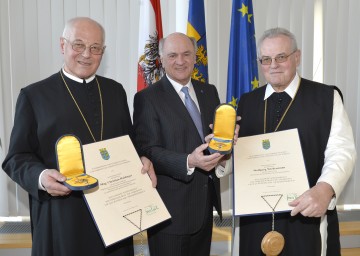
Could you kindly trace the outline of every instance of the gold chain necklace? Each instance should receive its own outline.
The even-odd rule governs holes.
[[[60,70],[60,74],[65,85],[69,93],[82,117],[92,137],[94,141],[95,143],[96,141],[96,140],[88,123],[79,106],[65,80],[61,71]],[[100,141],[101,141],[103,137],[103,107],[102,96],[100,86],[98,81],[96,77],[95,78],[95,79],[97,83],[99,94],[101,110],[101,124]]]
[[[277,131],[279,127],[286,115],[294,100],[296,96],[300,86],[301,77],[299,80],[299,82],[297,88],[297,89],[294,96],[289,104],[286,109],[281,118],[274,131],[275,132]],[[266,132],[266,123],[267,107],[267,99],[265,100],[264,115],[264,135]]]

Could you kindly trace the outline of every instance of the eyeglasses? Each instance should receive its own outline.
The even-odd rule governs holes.
[[[88,47],[83,43],[80,41],[71,42],[71,41],[65,38],[62,38],[66,41],[71,45],[73,50],[80,53],[84,52],[87,49],[85,48],[89,48],[90,52],[91,53],[95,55],[99,55],[103,54],[106,47],[107,46],[101,46],[97,44],[92,45]]]
[[[273,58],[267,56],[261,57],[263,58],[258,59],[261,64],[264,65],[270,65],[272,63],[272,59],[274,59],[276,63],[281,63],[286,62],[289,56],[290,56],[298,50],[296,50],[291,53],[287,55],[285,54],[280,54]]]

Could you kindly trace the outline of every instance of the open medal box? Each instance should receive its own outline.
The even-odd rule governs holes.
[[[225,155],[231,153],[233,146],[233,141],[236,123],[236,111],[234,107],[229,104],[220,104],[215,110],[213,126],[213,132],[214,136],[209,143],[208,150],[212,153],[218,152]]]
[[[74,191],[78,191],[90,189],[96,187],[98,184],[98,180],[91,176],[86,174],[84,164],[83,158],[82,145],[80,141],[76,136],[69,134],[70,135],[65,135],[59,138],[56,144],[55,148],[58,168],[59,172],[63,174],[67,179],[62,183],[67,187]]]

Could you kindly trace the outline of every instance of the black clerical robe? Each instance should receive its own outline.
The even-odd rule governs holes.
[[[321,171],[324,164],[324,154],[330,133],[333,108],[334,91],[332,87],[310,81],[305,79],[301,79],[300,87],[292,104],[277,131],[297,128],[299,132],[300,140],[310,187],[314,186],[321,174]],[[283,252],[279,255],[304,256],[320,256],[321,252],[320,218],[314,218],[304,217],[300,214],[292,218],[288,212],[275,214],[275,230],[280,232],[285,238],[285,246]],[[264,113],[265,105],[264,98],[266,85],[256,90],[242,96],[239,103],[238,113],[241,117],[240,126],[240,137],[260,134],[264,133]],[[272,224],[272,217],[270,213],[266,215],[250,216],[240,218],[240,255],[251,255],[255,256],[262,255],[260,244],[265,234],[271,230]],[[340,255],[339,231],[336,210],[332,211],[328,211],[328,238],[327,242],[328,248],[326,255]],[[276,126],[273,119],[277,118],[275,113],[267,113],[267,132],[273,132]],[[268,109],[276,111],[276,106],[270,106]],[[271,99],[269,99],[267,104],[271,104]]]
[[[81,115],[63,82],[59,72],[48,78],[23,88],[20,93],[17,101],[14,125],[11,136],[9,152],[3,164],[3,168],[9,176],[29,193],[31,225],[33,242],[32,255],[54,256],[105,255],[133,255],[133,247],[131,238],[105,249],[102,241],[83,198],[82,192],[73,192],[67,197],[52,197],[46,192],[38,189],[38,181],[40,173],[45,169],[57,169],[55,150],[55,144],[59,137],[65,134],[75,134],[84,145],[94,141]],[[98,76],[97,77],[101,89],[104,118],[103,133],[103,139],[108,139],[132,133],[132,125],[125,91],[121,85],[113,80]],[[63,76],[89,125],[96,140],[100,141],[101,125],[101,114],[99,90],[95,79],[88,84],[80,84]]]

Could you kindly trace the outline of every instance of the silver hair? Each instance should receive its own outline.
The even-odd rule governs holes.
[[[86,17],[76,17],[67,21],[64,28],[62,36],[65,38],[67,38],[74,25],[79,21],[83,21],[86,20],[93,23],[99,27],[101,31],[102,35],[102,42],[104,45],[105,41],[105,31],[102,25],[96,21],[90,18]]]
[[[281,35],[285,36],[289,38],[291,42],[291,47],[293,52],[294,51],[298,49],[296,40],[295,35],[285,28],[278,27],[276,28],[272,28],[265,31],[258,41],[257,46],[257,53],[259,57],[260,55],[260,51],[263,41],[268,38],[273,38],[277,37]]]

